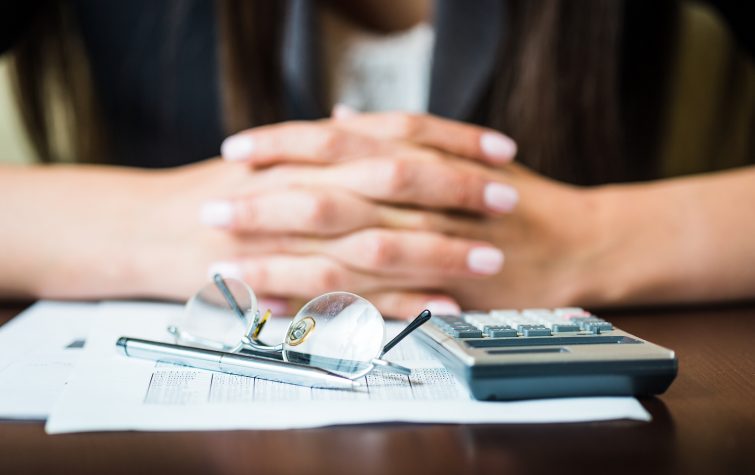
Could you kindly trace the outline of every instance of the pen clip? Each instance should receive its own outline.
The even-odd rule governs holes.
[[[383,348],[379,358],[383,356],[407,336],[426,322],[430,320],[431,316],[431,312],[429,310],[425,309],[395,337],[386,344]]]

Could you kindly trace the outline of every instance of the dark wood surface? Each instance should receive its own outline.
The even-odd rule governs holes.
[[[755,303],[736,307],[625,312],[609,314],[611,321],[620,328],[677,351],[680,362],[680,373],[666,395],[641,401],[654,417],[651,423],[620,421],[595,423],[534,425],[413,425],[395,424],[284,431],[256,431],[149,433],[95,433],[47,436],[41,422],[0,422],[0,474],[33,473],[130,474],[153,473],[205,474],[210,473],[353,473],[366,474],[487,473],[673,473],[738,474],[755,473]],[[0,324],[8,320],[24,307],[17,304],[0,304]]]

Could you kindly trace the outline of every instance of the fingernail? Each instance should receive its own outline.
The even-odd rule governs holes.
[[[480,143],[480,147],[487,157],[496,162],[503,163],[512,161],[517,152],[517,146],[515,142],[502,134],[495,132],[486,132],[481,136]]]
[[[230,161],[236,161],[247,160],[254,151],[254,140],[250,135],[242,134],[226,137],[221,146],[221,153],[224,159]]]
[[[220,274],[224,278],[232,278],[240,280],[243,280],[243,274],[240,267],[237,263],[231,262],[217,262],[212,264],[211,264],[208,270],[208,275],[211,279],[215,274]]]
[[[333,107],[332,112],[332,118],[338,120],[347,118],[352,117],[358,114],[357,110],[349,106],[342,103],[338,103]]]
[[[431,301],[426,304],[425,308],[430,311],[433,316],[438,315],[457,315],[461,313],[460,307],[455,303],[450,301],[442,300],[437,300],[435,301]]]
[[[471,250],[467,257],[467,263],[470,270],[482,274],[490,275],[498,273],[501,269],[504,261],[504,255],[500,250],[490,247],[480,247]]]
[[[518,191],[511,186],[499,183],[488,183],[484,189],[484,200],[486,205],[494,211],[503,212],[511,212],[519,201]]]
[[[258,299],[258,307],[261,313],[263,313],[269,309],[273,315],[278,316],[289,316],[289,306],[286,300],[280,299],[268,298]]]
[[[216,200],[203,203],[200,209],[200,222],[206,226],[222,228],[230,227],[233,221],[235,212],[233,204],[228,201]]]

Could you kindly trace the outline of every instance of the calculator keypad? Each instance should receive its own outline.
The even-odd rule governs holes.
[[[544,337],[558,335],[572,335],[599,334],[612,331],[614,327],[611,323],[580,308],[571,307],[554,309],[496,310],[489,312],[467,312],[457,316],[443,315],[434,315],[432,321],[435,325],[447,334],[455,338],[493,338]]]

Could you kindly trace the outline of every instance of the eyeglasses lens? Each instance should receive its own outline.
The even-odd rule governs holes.
[[[188,337],[186,343],[226,351],[236,347],[245,331],[254,317],[257,307],[257,302],[255,294],[244,282],[234,279],[223,279],[224,286],[232,296],[238,306],[237,310],[219,285],[213,282],[206,285],[188,302],[181,318],[172,324],[179,329],[182,336]]]
[[[384,337],[384,321],[379,311],[369,302],[363,298],[349,292],[333,292],[317,297],[302,307],[289,326],[283,345],[283,356],[285,360],[317,367],[351,378],[358,377],[372,370],[371,360],[380,354]]]

